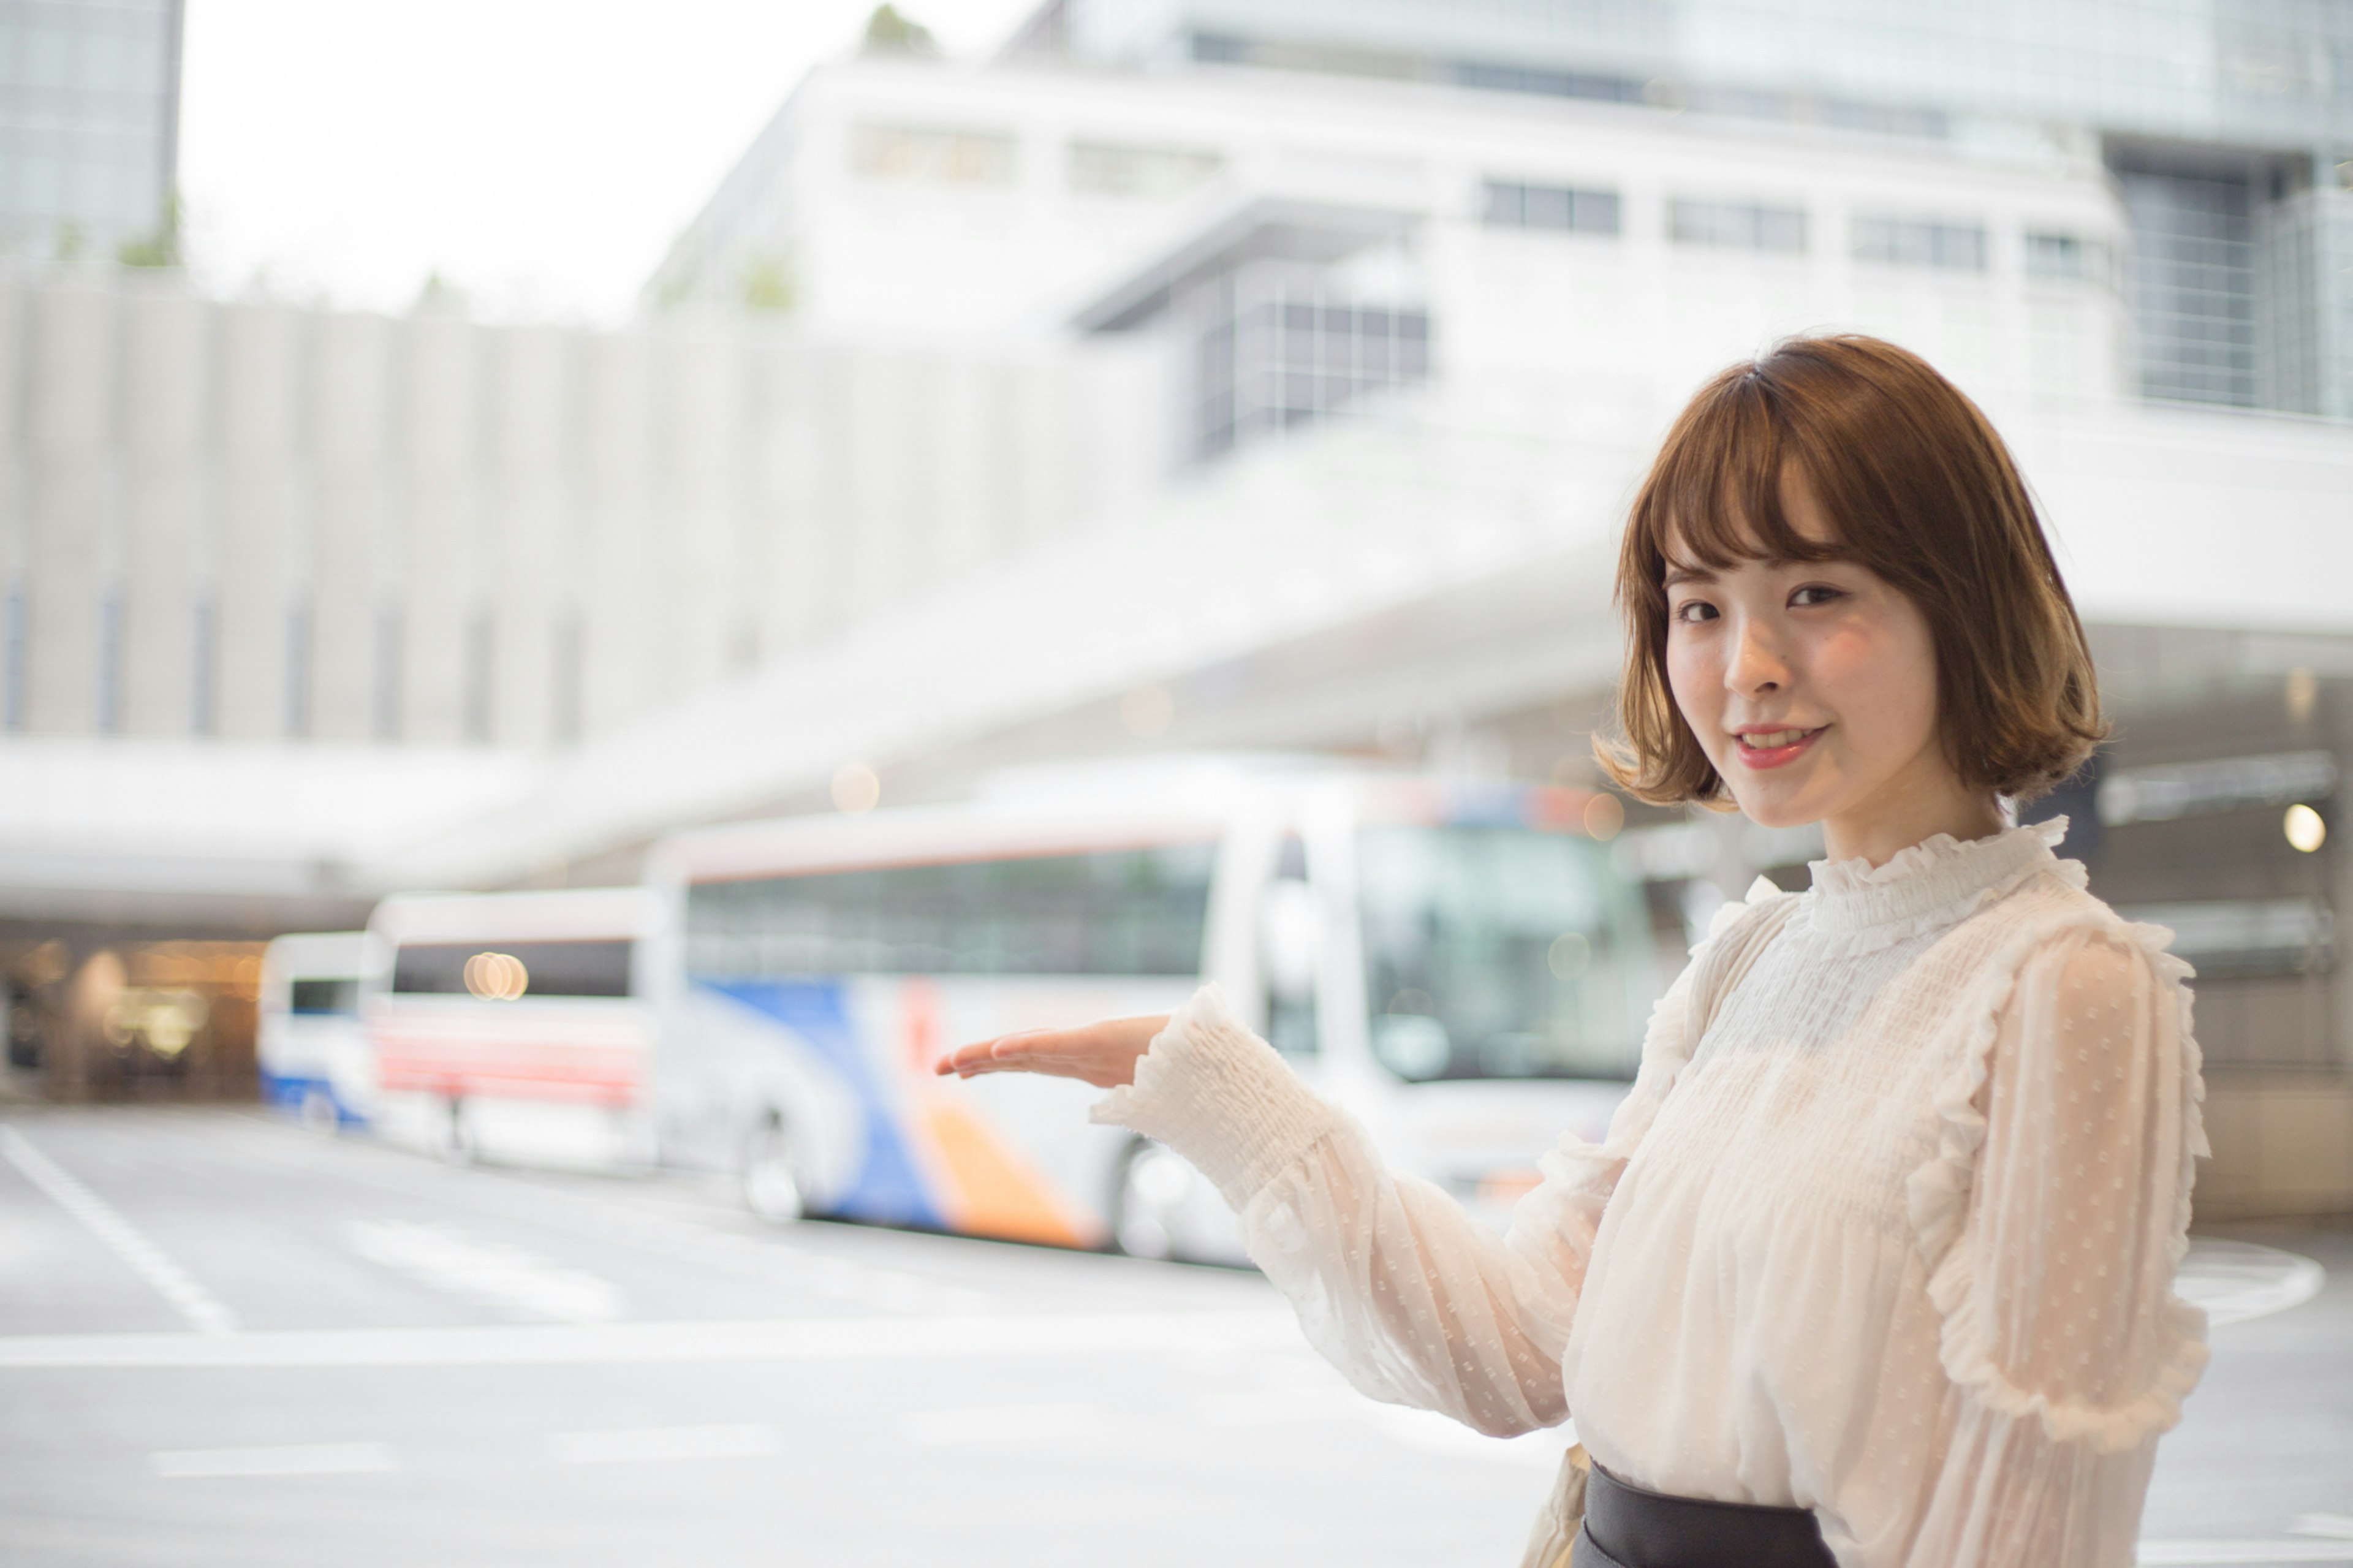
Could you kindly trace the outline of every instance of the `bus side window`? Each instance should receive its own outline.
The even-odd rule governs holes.
[[[1316,995],[1322,927],[1306,870],[1303,844],[1295,837],[1285,839],[1274,879],[1267,886],[1261,903],[1259,952],[1267,1001],[1266,1039],[1285,1055],[1313,1056],[1319,1048]]]

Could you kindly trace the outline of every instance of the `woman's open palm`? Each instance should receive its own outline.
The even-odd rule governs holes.
[[[1027,1031],[961,1047],[940,1058],[934,1068],[938,1075],[967,1079],[992,1072],[1029,1072],[1078,1079],[1103,1089],[1133,1083],[1135,1064],[1169,1021],[1165,1015],[1105,1020],[1075,1028]]]

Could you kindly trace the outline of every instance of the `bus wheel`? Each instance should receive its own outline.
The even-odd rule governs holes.
[[[1130,1144],[1119,1163],[1110,1217],[1113,1245],[1118,1251],[1133,1257],[1173,1261],[1182,1256],[1177,1241],[1181,1215],[1196,1177],[1190,1166],[1174,1152],[1158,1143],[1138,1139]]]
[[[807,1209],[789,1138],[780,1121],[771,1116],[746,1139],[740,1169],[742,1191],[747,1209],[758,1218],[776,1225],[801,1219]]]
[[[340,1118],[336,1104],[332,1095],[325,1089],[313,1086],[304,1092],[300,1102],[299,1116],[301,1124],[311,1132],[324,1136],[333,1136],[339,1130]]]

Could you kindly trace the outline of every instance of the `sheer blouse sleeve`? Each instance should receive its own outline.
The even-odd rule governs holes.
[[[1916,1568],[2073,1568],[2130,1563],[2158,1436],[2172,1426],[2204,1363],[2203,1316],[2173,1296],[2174,1271],[2185,1247],[2193,1157],[2200,1152],[2197,1061],[2179,980],[2187,968],[2162,952],[2155,928],[2097,927],[2047,934],[2029,946],[2006,998],[1989,1012],[1970,1095],[1947,1110],[1946,1149],[1980,1138],[1973,1175],[1957,1192],[1915,1179],[1912,1196],[1925,1239],[1935,1236],[1943,1200],[1957,1230],[1934,1268],[1929,1291],[1942,1316],[1941,1359],[1955,1388],[1941,1415],[1945,1455],[1908,1561]]]
[[[1432,1184],[1388,1172],[1367,1135],[1351,1119],[1310,1093],[1271,1048],[1236,1023],[1215,988],[1204,988],[1153,1043],[1131,1086],[1113,1090],[1093,1115],[1163,1141],[1210,1177],[1240,1216],[1250,1255],[1294,1304],[1308,1339],[1363,1392],[1377,1399],[1440,1411],[1489,1435],[1513,1435],[1559,1423],[1567,1416],[1559,1366],[1602,1209],[1681,1062],[1689,969],[1653,1012],[1636,1082],[1599,1145],[1568,1135],[1539,1162],[1543,1181],[1516,1207],[1508,1236],[1499,1238]]]

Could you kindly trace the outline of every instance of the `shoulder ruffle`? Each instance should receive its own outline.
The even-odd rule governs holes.
[[[2103,906],[2065,911],[2019,931],[1996,957],[1959,1061],[1933,1095],[1939,1132],[1936,1150],[1905,1182],[1906,1206],[1917,1247],[1929,1270],[1927,1292],[1941,1319],[1940,1360],[1947,1376],[1994,1411],[2011,1417],[2038,1416],[2052,1441],[2085,1443],[2102,1454],[2123,1450],[2179,1423],[2181,1399],[2194,1387],[2208,1358],[2205,1313],[2168,1289],[2160,1309],[2164,1350],[2149,1385],[2130,1400],[2115,1407],[2060,1400],[2014,1384],[1994,1360],[1987,1329],[1978,1321],[1972,1255],[1964,1239],[1972,1189],[1989,1124],[1977,1101],[1987,1082],[2000,1019],[2029,959],[2063,935],[2082,930],[2127,942],[2140,952],[2176,1007],[2184,1126],[2174,1215],[2166,1239],[2168,1265],[2177,1269],[2187,1250],[2196,1158],[2211,1152],[2203,1129],[2201,1057],[2191,1032],[2190,965],[2168,950],[2174,933],[2160,926],[2124,922]],[[2080,864],[2063,862],[2077,873],[2073,885],[2082,887]]]

